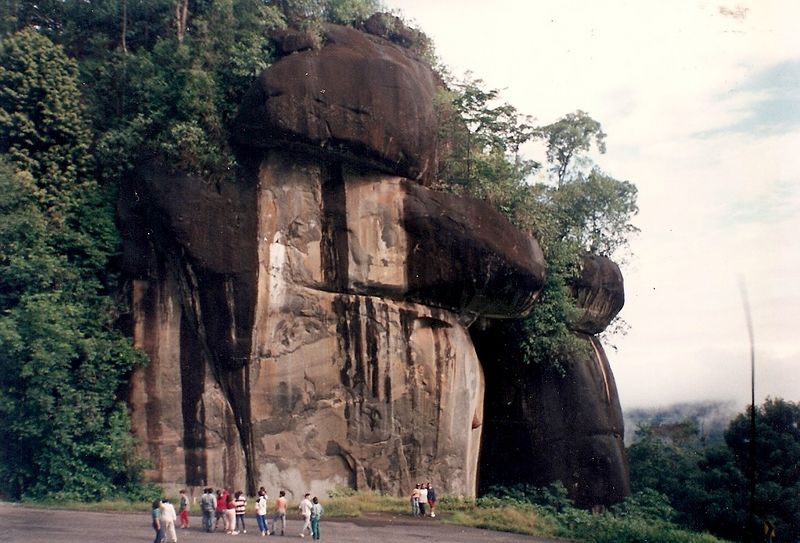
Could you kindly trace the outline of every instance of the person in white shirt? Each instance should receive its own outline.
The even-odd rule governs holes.
[[[256,519],[262,536],[266,536],[268,531],[267,521],[266,519],[268,498],[265,490],[263,487],[259,490],[256,505]]]
[[[161,511],[161,519],[164,537],[164,543],[177,543],[177,537],[175,527],[175,523],[177,519],[177,515],[174,507],[168,500],[163,499],[160,507]]]
[[[420,488],[419,505],[420,515],[425,517],[425,508],[428,502],[428,498],[427,497],[428,493],[427,489],[424,484],[420,484]]]
[[[310,493],[306,493],[303,500],[300,503],[299,508],[302,515],[304,519],[304,524],[299,537],[305,537],[306,529],[310,535],[311,533],[311,513],[313,505],[310,499]]]

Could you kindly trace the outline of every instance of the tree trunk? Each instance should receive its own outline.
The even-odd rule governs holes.
[[[126,38],[127,26],[127,0],[122,0],[122,10],[121,33],[121,40],[120,44],[123,52],[127,52]]]
[[[179,43],[182,43],[184,38],[187,26],[188,8],[188,0],[176,0],[176,16],[177,38]]]

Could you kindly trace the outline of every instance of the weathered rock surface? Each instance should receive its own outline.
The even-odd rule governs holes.
[[[444,492],[474,495],[483,411],[483,373],[465,325],[477,316],[521,316],[530,310],[543,280],[543,261],[537,244],[484,203],[435,193],[409,181],[274,151],[264,154],[258,166],[236,182],[213,185],[189,176],[170,175],[151,162],[129,188],[120,211],[134,286],[134,336],[153,361],[135,377],[131,402],[134,426],[159,466],[150,475],[163,482],[284,487],[295,492],[310,488],[319,493],[338,484],[401,493],[416,481],[432,478]],[[169,394],[173,395],[173,411],[164,408]],[[226,459],[217,464],[209,454]]]
[[[546,482],[562,478],[583,504],[608,503],[627,493],[627,470],[621,447],[622,422],[613,378],[599,342],[588,335],[604,328],[622,304],[621,276],[613,264],[590,259],[574,293],[586,312],[573,327],[589,347],[570,361],[565,376],[538,374],[501,357],[503,351],[469,326],[476,320],[522,317],[530,311],[543,284],[545,265],[539,245],[484,202],[433,192],[423,186],[436,167],[433,97],[439,80],[411,51],[379,36],[404,44],[413,38],[386,18],[367,22],[372,35],[328,25],[321,49],[306,35],[288,33],[280,38],[286,56],[264,72],[248,93],[238,115],[234,136],[241,168],[235,180],[215,182],[173,172],[156,158],[141,165],[120,192],[119,216],[132,303],[131,334],[152,360],[131,378],[130,401],[133,428],[153,466],[147,476],[164,485],[286,489],[292,497],[341,485],[405,495],[414,483],[430,479],[444,494],[475,495],[480,454],[483,483]]]
[[[572,290],[578,306],[585,310],[579,319],[570,326],[573,330],[587,334],[598,334],[605,330],[624,305],[624,283],[619,267],[612,261],[606,258],[595,255],[585,255],[583,259],[581,276],[572,284]]]
[[[416,180],[430,180],[436,168],[436,121],[433,107],[435,91],[441,84],[430,68],[410,51],[380,38],[346,27],[327,25],[323,36],[324,46],[320,49],[303,50],[282,58],[263,73],[244,98],[237,118],[233,138],[245,146],[294,148],[301,147],[305,153],[336,155],[344,161]],[[293,42],[288,48],[301,47]]]
[[[581,345],[564,364],[562,373],[546,363],[524,367],[504,354],[509,350],[502,342],[503,335],[495,328],[471,330],[483,366],[496,365],[495,371],[486,370],[486,423],[481,462],[481,482],[484,487],[494,484],[512,485],[521,482],[542,486],[561,480],[578,505],[588,507],[619,502],[630,493],[628,466],[623,443],[624,433],[623,418],[613,375],[601,342],[589,332],[600,333],[621,309],[624,298],[622,277],[616,264],[603,257],[586,256],[582,274],[572,287],[578,306],[586,310],[572,327]]]

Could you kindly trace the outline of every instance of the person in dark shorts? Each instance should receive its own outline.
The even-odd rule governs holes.
[[[430,510],[430,517],[436,517],[435,513],[436,501],[437,498],[436,493],[430,482],[427,482],[427,499]]]

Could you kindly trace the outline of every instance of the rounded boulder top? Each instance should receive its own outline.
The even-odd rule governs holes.
[[[236,144],[248,148],[281,148],[314,154],[427,183],[434,175],[436,167],[436,115],[434,109],[434,95],[442,85],[438,76],[411,48],[397,43],[390,35],[386,38],[347,27],[330,24],[325,26],[319,48],[289,33],[282,35],[278,48],[286,54],[262,73],[243,97],[233,128],[233,139]]]

